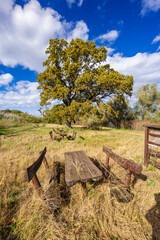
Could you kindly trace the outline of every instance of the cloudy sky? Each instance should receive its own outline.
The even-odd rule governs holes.
[[[42,0],[0,0],[0,109],[16,109],[36,115],[38,114],[39,104],[40,100],[37,88],[36,75],[43,70],[42,63],[46,58],[45,51],[51,38],[63,38],[69,41],[73,38],[81,38],[85,40],[94,40],[98,46],[103,45],[108,49],[108,53],[107,62],[110,63],[111,67],[123,74],[133,75],[134,79],[134,91],[142,84],[155,82],[160,89],[160,0]]]

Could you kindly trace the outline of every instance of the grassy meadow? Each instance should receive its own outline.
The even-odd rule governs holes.
[[[139,131],[119,129],[103,128],[95,130],[86,129],[76,125],[72,128],[77,132],[77,136],[74,141],[70,141],[66,138],[58,141],[51,141],[49,133],[52,129],[53,125],[46,125],[18,127],[4,129],[0,129],[0,234],[0,239],[44,240],[101,240],[105,239],[120,240],[127,240],[160,239],[160,234],[158,231],[158,219],[160,219],[160,170],[156,169],[151,165],[147,168],[143,166],[143,173],[147,179],[136,178],[132,177],[131,191],[133,195],[133,199],[127,203],[118,202],[115,196],[111,195],[111,188],[119,189],[120,185],[119,181],[116,182],[114,178],[118,177],[124,183],[126,171],[111,159],[110,162],[110,174],[108,178],[103,180],[98,183],[92,182],[86,184],[86,190],[79,182],[70,188],[66,187],[64,179],[64,153],[69,151],[84,150],[88,156],[104,164],[106,155],[102,150],[102,146],[104,145],[110,148],[116,153],[128,159],[131,159],[140,164],[143,164],[144,144],[144,131]],[[54,214],[50,212],[46,204],[37,194],[31,182],[30,183],[24,182],[24,174],[25,168],[32,164],[39,157],[39,152],[43,150],[46,145],[47,150],[46,157],[50,167],[54,161],[60,161],[62,169],[60,189],[62,202],[61,206]],[[47,189],[46,171],[43,163],[37,174],[43,188]],[[70,130],[71,135],[73,130]]]

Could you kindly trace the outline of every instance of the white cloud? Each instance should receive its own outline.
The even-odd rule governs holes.
[[[14,4],[15,0],[0,0],[0,13],[4,15],[6,15],[10,13]]]
[[[72,38],[84,38],[82,39],[86,41],[87,39],[88,41],[88,34],[89,30],[87,26],[84,21],[81,21],[77,22],[77,23],[73,31],[71,31],[68,35],[68,39],[66,40],[71,41]]]
[[[4,85],[8,85],[11,81],[12,83],[13,77],[11,74],[7,73],[5,74],[1,74],[0,77],[0,86]]]
[[[120,26],[124,24],[124,21],[123,20],[119,20],[118,22],[118,26],[119,24]]]
[[[160,9],[160,0],[142,0],[142,8],[141,13],[143,17],[147,12],[152,11],[156,12],[157,11]]]
[[[77,5],[79,7],[81,7],[83,3],[84,0],[79,0],[78,3],[77,0],[66,0],[67,3],[70,9],[72,6],[72,4],[76,3],[77,2]]]
[[[84,0],[79,0],[78,5],[80,8],[82,5]]]
[[[76,0],[66,0],[69,7],[70,9],[72,6],[72,4],[74,4]]]
[[[117,30],[113,30],[105,34],[99,36],[94,40],[100,40],[101,42],[105,42],[106,41],[111,42],[115,41],[118,37],[119,36],[119,32]]]
[[[45,50],[48,45],[50,38],[62,38],[69,39],[77,37],[80,37],[85,40],[88,39],[88,29],[86,24],[82,21],[77,22],[76,26],[71,22],[66,22],[57,12],[50,8],[42,8],[37,0],[31,0],[25,4],[23,8],[19,5],[13,5],[14,2],[10,0],[5,1],[7,2],[3,6],[4,11],[8,9],[6,12],[7,16],[6,18],[0,15],[0,56],[0,63],[6,66],[14,67],[19,64],[31,70],[35,70],[38,72],[43,71],[42,62],[46,59]]]
[[[153,39],[152,44],[157,42],[160,41],[160,35],[158,35]]]
[[[27,107],[33,107],[38,105],[39,107],[40,99],[39,93],[41,92],[37,90],[38,83],[26,81],[20,81],[8,89],[8,91],[1,91],[0,94],[0,105],[1,109],[4,109],[12,107],[13,108],[14,106],[17,110],[20,107],[25,109]]]
[[[160,35],[158,35],[153,39],[152,44],[156,43],[160,41]],[[157,50],[158,52],[160,49],[160,45]]]
[[[107,56],[109,56],[116,50],[114,49],[109,47],[105,47],[107,48]]]
[[[152,54],[146,53],[138,53],[134,56],[130,57],[124,57],[120,54],[115,54],[111,57],[107,57],[107,63],[110,63],[110,66],[119,72],[126,75],[132,75],[134,78],[134,90],[135,90],[140,86],[147,83],[157,83],[160,89],[160,67],[159,69],[160,63],[160,52],[157,52]]]

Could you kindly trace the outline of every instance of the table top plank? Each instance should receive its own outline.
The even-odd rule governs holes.
[[[68,187],[69,187],[78,182],[79,180],[80,182],[80,178],[77,174],[76,168],[74,164],[73,165],[74,160],[72,154],[68,152],[66,153],[65,154],[65,180]]]
[[[65,155],[65,177],[67,185],[70,186],[79,181],[84,182],[86,182],[92,179],[92,180],[97,181],[101,179],[102,177],[102,173],[87,156],[84,151],[75,151],[73,152],[66,152]]]
[[[87,169],[88,173],[90,173],[91,179],[95,181],[97,181],[101,179],[102,177],[102,173],[89,158],[85,153],[84,151],[78,151],[78,153],[80,161],[84,162],[83,163],[84,168]]]
[[[83,157],[79,151],[74,151],[76,152],[72,152],[73,158],[74,158],[74,162],[76,167],[77,173],[79,175],[80,179],[82,182],[86,182],[90,179],[92,178],[91,174],[86,167],[86,166],[83,160],[84,156]]]

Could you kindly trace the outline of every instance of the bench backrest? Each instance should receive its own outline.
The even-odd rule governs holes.
[[[130,170],[132,173],[139,174],[142,172],[142,166],[138,164],[131,160],[126,159],[116,154],[110,149],[105,146],[103,146],[103,152],[104,152],[116,162],[125,169],[128,170]]]
[[[30,166],[26,169],[24,177],[26,181],[30,182],[35,175],[38,170],[40,167],[42,163],[43,160],[45,162],[45,166],[47,166],[46,161],[45,155],[46,153],[46,146],[43,151],[41,153],[38,159]]]
[[[106,168],[110,167],[109,166],[109,158],[111,158],[127,171],[125,182],[125,186],[128,188],[130,187],[131,179],[131,174],[141,174],[142,170],[142,165],[140,165],[131,160],[126,159],[116,154],[110,149],[105,146],[103,146],[103,153],[104,151],[107,155],[106,160]]]
[[[36,174],[42,163],[43,160],[43,164],[44,163],[47,170],[49,169],[49,166],[47,161],[45,157],[46,151],[46,146],[43,151],[40,154],[39,158],[31,165],[27,168],[26,168],[24,176],[25,181],[30,182],[32,179],[32,182],[38,194],[41,195],[43,192],[41,185]]]

